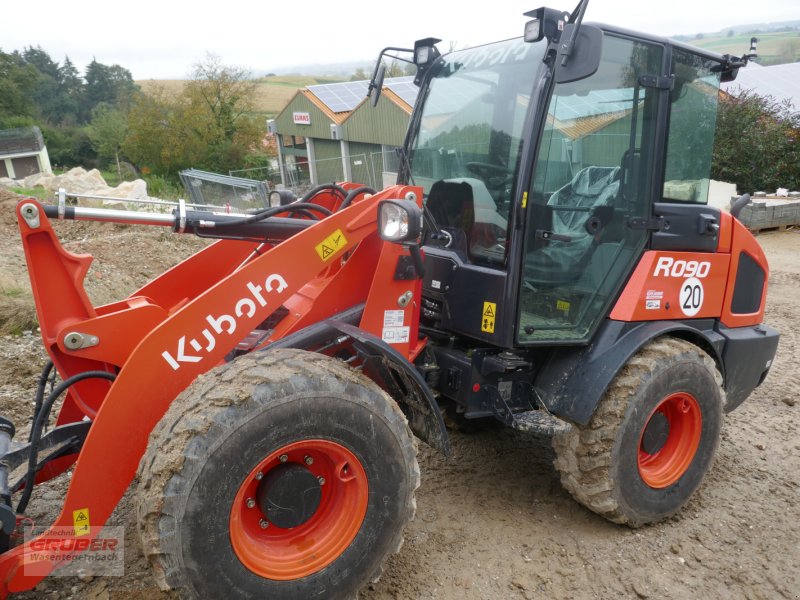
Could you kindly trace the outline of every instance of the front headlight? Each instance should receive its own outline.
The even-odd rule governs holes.
[[[379,234],[382,240],[398,243],[415,240],[419,237],[422,229],[422,212],[416,203],[406,200],[385,200],[378,203],[378,216]]]

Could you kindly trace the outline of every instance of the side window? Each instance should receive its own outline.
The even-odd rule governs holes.
[[[708,200],[712,155],[716,123],[720,74],[710,71],[716,63],[691,53],[675,49],[673,55],[674,87],[670,96],[670,119],[663,194],[663,200],[706,204]]]

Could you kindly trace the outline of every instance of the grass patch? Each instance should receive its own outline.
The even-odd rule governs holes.
[[[11,334],[18,335],[26,331],[34,331],[38,326],[38,321],[34,302],[32,296],[20,290],[20,295],[16,297],[14,296],[0,295],[0,335],[6,335]]]
[[[34,188],[12,187],[11,191],[17,194],[24,196],[34,197],[43,200],[52,200],[54,196],[52,192],[43,188]]]

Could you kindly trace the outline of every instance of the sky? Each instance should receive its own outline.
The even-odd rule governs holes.
[[[196,64],[209,53],[219,56],[223,64],[244,67],[257,74],[298,65],[373,60],[384,46],[412,46],[414,40],[427,37],[442,38],[441,49],[471,46],[521,35],[526,18],[521,14],[542,5],[513,1],[475,2],[471,9],[466,2],[444,2],[435,0],[371,1],[358,0],[252,1],[240,0],[180,2],[141,0],[132,3],[110,4],[105,0],[82,0],[72,4],[52,0],[18,3],[0,19],[0,49],[6,52],[39,45],[59,64],[67,54],[81,72],[93,58],[104,64],[118,64],[130,70],[135,80],[186,78]],[[719,31],[727,26],[800,19],[799,0],[674,0],[654,2],[650,0],[590,0],[585,20],[606,23],[663,36]],[[548,0],[548,7],[572,11],[578,0]]]

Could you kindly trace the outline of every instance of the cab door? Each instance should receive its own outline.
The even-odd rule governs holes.
[[[518,342],[522,344],[541,343],[578,343],[588,341],[640,254],[648,238],[647,224],[652,200],[652,178],[656,155],[658,108],[661,92],[664,46],[604,33],[600,66],[595,74],[582,80],[555,85],[548,107],[530,188],[523,202],[525,209],[524,252],[519,300]]]

